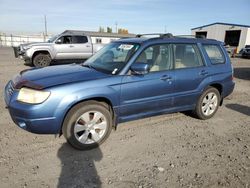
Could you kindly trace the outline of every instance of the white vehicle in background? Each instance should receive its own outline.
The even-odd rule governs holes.
[[[54,62],[58,61],[67,60],[82,60],[87,59],[103,47],[105,45],[99,44],[93,44],[90,36],[84,34],[84,32],[76,32],[67,30],[59,35],[53,37],[46,42],[32,43],[22,44],[19,46],[14,48],[15,57],[18,57],[22,59],[27,63],[29,63],[37,67],[43,67],[48,66]]]

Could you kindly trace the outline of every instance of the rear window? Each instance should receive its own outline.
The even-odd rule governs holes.
[[[72,39],[72,43],[74,44],[78,44],[81,43],[79,44],[83,43],[87,43],[88,41],[87,37],[85,36],[73,36]]]
[[[217,45],[209,45],[205,44],[207,45],[203,45],[206,52],[212,63],[213,64],[221,64],[225,63],[225,59],[223,54],[219,46]]]

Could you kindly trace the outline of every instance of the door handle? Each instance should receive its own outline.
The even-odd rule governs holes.
[[[167,81],[171,80],[172,78],[172,77],[167,75],[163,75],[160,79],[160,80]]]
[[[199,74],[202,76],[204,76],[208,75],[208,72],[206,70],[202,70]]]
[[[75,46],[71,45],[69,47],[71,48]]]
[[[90,45],[86,45],[86,47],[92,47]]]

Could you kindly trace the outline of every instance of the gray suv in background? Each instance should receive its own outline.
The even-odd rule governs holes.
[[[64,60],[78,60],[87,59],[104,46],[101,44],[93,44],[90,36],[84,34],[84,32],[70,31],[67,30],[59,35],[53,37],[46,42],[34,43],[21,44],[20,46],[14,48],[15,57],[18,57],[33,65],[36,67],[42,67],[49,66],[52,62]]]

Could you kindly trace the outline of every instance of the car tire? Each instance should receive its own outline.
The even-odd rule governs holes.
[[[199,99],[196,105],[196,107],[194,113],[199,119],[205,120],[210,118],[214,116],[214,115],[217,111],[220,104],[220,94],[218,90],[216,88],[212,87],[208,87],[202,94]]]
[[[92,149],[99,146],[101,144],[107,139],[111,132],[112,128],[112,117],[110,112],[108,108],[101,103],[94,101],[87,101],[78,104],[71,109],[67,114],[63,123],[62,132],[68,143],[78,150],[83,150]]]
[[[49,66],[51,62],[51,58],[49,54],[45,54],[41,53],[39,54],[37,54],[33,59],[33,64],[34,66],[39,68]]]

